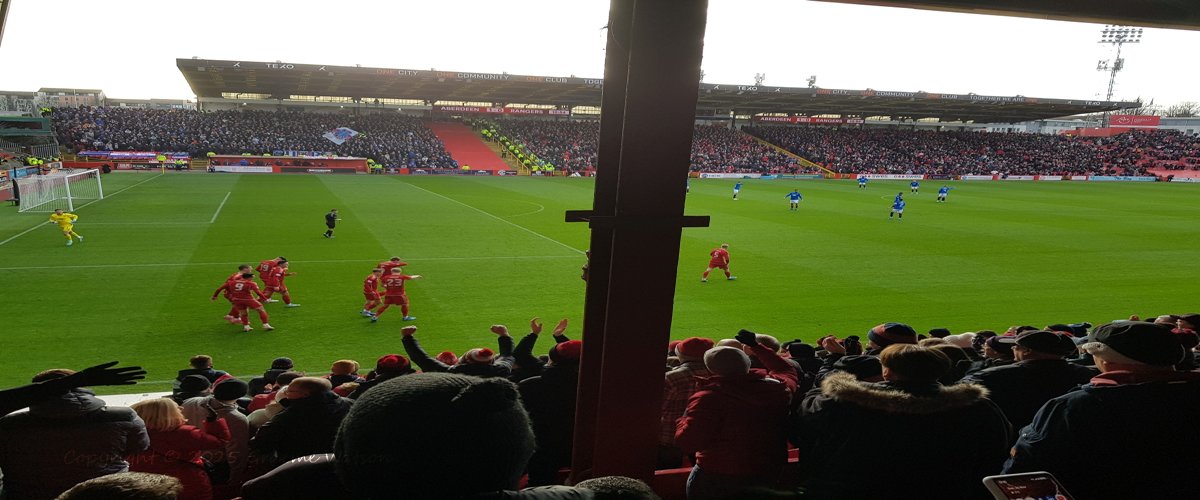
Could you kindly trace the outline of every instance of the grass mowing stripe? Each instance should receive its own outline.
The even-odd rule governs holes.
[[[0,246],[5,244],[33,231],[42,226],[44,222],[33,226],[11,237],[0,242]],[[121,189],[105,197],[107,198],[114,196],[126,190],[162,176],[161,172],[159,175],[144,180]],[[94,203],[101,200],[97,199],[80,206],[73,211],[77,211]]]
[[[125,264],[74,265],[62,266],[35,266],[13,267],[0,267],[0,271],[37,270],[42,269],[92,269],[117,268],[187,267],[196,266],[230,266],[242,264],[247,262],[192,262],[188,263],[159,263]],[[526,260],[549,259],[576,259],[576,255],[534,255],[532,256],[491,256],[407,258],[410,262],[437,261],[469,261],[492,260]],[[289,262],[297,264],[332,264],[355,263],[377,263],[380,259],[346,259],[342,260],[316,260],[306,261],[294,260]]]
[[[490,217],[518,228],[548,241],[550,241],[580,254],[585,252],[540,233],[505,219],[473,206],[407,182],[404,182],[404,184],[447,200],[471,209]],[[530,214],[520,214],[524,216]]]

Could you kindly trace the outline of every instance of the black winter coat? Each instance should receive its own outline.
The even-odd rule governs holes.
[[[1062,359],[1055,360],[1028,360],[986,369],[972,374],[962,379],[962,383],[974,383],[986,387],[989,392],[989,398],[1002,409],[1015,430],[1019,430],[1030,423],[1037,412],[1046,402],[1090,381],[1099,371],[1092,368],[1068,363]]]
[[[264,455],[274,455],[277,464],[302,456],[321,453],[332,453],[335,435],[342,420],[350,410],[353,401],[341,397],[332,392],[325,392],[305,398],[289,400],[283,411],[278,414],[260,428],[250,442],[251,450]]]
[[[518,386],[522,401],[529,414],[536,441],[536,451],[530,461],[528,470],[530,486],[540,486],[556,483],[558,469],[569,466],[571,460],[578,379],[578,363],[549,364],[540,375],[523,380]]]

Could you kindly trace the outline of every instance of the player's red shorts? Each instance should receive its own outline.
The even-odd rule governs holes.
[[[286,285],[278,284],[280,285],[272,284],[268,284],[263,290],[264,295],[269,295],[276,292],[285,294],[289,292]]]
[[[233,305],[239,308],[244,307],[251,309],[256,309],[264,307],[258,300],[254,299],[237,299],[232,301]]]
[[[408,299],[406,295],[384,295],[384,305],[408,305]]]
[[[728,265],[724,262],[712,260],[708,265],[709,268],[711,268],[728,269]]]
[[[364,296],[366,300],[371,301],[376,301],[380,299],[380,296],[378,292],[364,292]]]

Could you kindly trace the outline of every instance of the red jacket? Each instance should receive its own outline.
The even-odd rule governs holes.
[[[795,369],[771,350],[760,345],[753,348],[755,356],[768,368],[766,374],[756,371],[742,375],[712,377],[702,382],[697,392],[691,396],[684,416],[676,424],[675,443],[686,453],[696,453],[696,464],[706,472],[716,474],[761,477],[775,477],[787,460],[786,416],[791,395],[798,383]]]
[[[162,474],[178,478],[182,482],[184,489],[178,500],[210,500],[212,496],[212,488],[200,457],[200,452],[204,450],[222,449],[231,436],[226,423],[222,418],[211,422],[206,421],[202,429],[185,424],[171,431],[149,430],[150,446],[146,451],[126,457],[130,464],[129,471]]]

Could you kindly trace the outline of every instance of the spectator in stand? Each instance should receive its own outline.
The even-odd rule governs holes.
[[[264,372],[263,376],[252,378],[249,382],[249,394],[255,395],[273,391],[268,386],[274,384],[276,377],[280,374],[293,369],[294,365],[293,361],[289,358],[285,357],[280,357],[273,360],[270,369]]]
[[[180,405],[188,399],[198,397],[204,397],[208,395],[211,384],[209,380],[203,375],[189,375],[184,377],[180,380],[178,389],[168,396],[164,396],[171,399]]]
[[[220,381],[231,377],[227,372],[213,369],[213,362],[211,356],[205,355],[195,355],[189,361],[190,369],[179,370],[176,380],[182,382],[184,378],[190,375],[200,375],[205,377],[211,384],[215,385]]]
[[[403,356],[396,354],[389,354],[379,358],[375,368],[364,381],[360,383],[353,393],[349,397],[352,399],[357,399],[368,390],[377,385],[387,380],[401,376],[416,373],[416,371],[412,368],[409,360]]]
[[[249,426],[247,417],[239,411],[236,401],[245,396],[249,386],[243,381],[230,378],[215,385],[211,396],[192,398],[184,402],[181,408],[187,424],[200,428],[213,411],[225,424],[229,431],[230,437],[223,449],[207,451],[203,455],[211,467],[210,478],[214,484],[214,489],[219,489],[227,484],[235,488],[243,481],[243,472],[247,464],[249,453]]]
[[[986,398],[987,391],[980,386],[965,384],[943,387],[936,381],[950,369],[950,360],[940,352],[914,345],[896,344],[884,348],[879,356],[884,383],[862,383],[849,374],[832,373],[804,398],[799,417],[792,427],[792,442],[799,448],[801,480],[812,498],[866,499],[875,498],[991,498],[980,482],[983,476],[997,473],[1004,461],[1011,434],[1009,425],[1000,409]]]
[[[514,360],[513,355],[513,342],[505,325],[492,325],[490,330],[497,335],[499,354],[487,348],[473,348],[464,353],[456,365],[447,365],[431,357],[422,349],[414,335],[417,330],[416,326],[410,325],[401,329],[402,341],[406,352],[411,360],[425,372],[445,372],[484,377],[508,377],[511,373]]]
[[[535,317],[530,322],[530,332],[517,343],[513,351],[514,365],[509,380],[519,384],[524,379],[540,375],[545,367],[546,362],[531,353],[543,328],[539,318]],[[564,333],[568,324],[568,319],[562,319],[553,330],[553,338],[556,344],[563,343],[570,340]],[[456,356],[451,363],[449,356],[444,362],[442,358],[442,352],[437,359],[448,365],[457,363]]]
[[[285,390],[287,386],[282,386],[278,392],[272,394],[273,398],[271,402],[264,408],[252,411],[247,416],[247,420],[249,427],[249,435],[252,436],[256,434],[257,430],[284,410],[284,406],[280,403],[285,399],[286,394]]]
[[[330,379],[331,385],[335,388],[345,383],[354,382],[360,383],[366,380],[358,375],[359,363],[352,360],[338,360],[331,367],[331,373],[324,378]]]
[[[250,448],[268,463],[279,464],[301,456],[319,453],[327,453],[333,451],[333,439],[339,425],[350,409],[352,401],[334,394],[328,380],[315,377],[300,377],[290,382],[285,389],[285,398],[280,402],[285,409],[259,428],[250,442]]]
[[[546,365],[539,375],[524,379],[519,384],[519,392],[524,406],[529,415],[536,442],[536,450],[528,465],[529,486],[557,485],[559,469],[570,466],[572,453],[579,365],[583,347],[582,340],[569,340],[554,345],[549,351],[550,363]]]
[[[730,498],[749,488],[771,486],[776,482],[787,459],[786,419],[788,403],[797,383],[796,371],[772,350],[758,343],[755,333],[743,330],[736,336],[767,368],[766,374],[751,371],[751,358],[741,348],[715,347],[704,354],[705,365],[714,377],[691,396],[686,411],[677,424],[675,443],[684,453],[695,454],[695,464],[687,482],[688,500]]]
[[[251,413],[265,408],[272,402],[277,400],[276,395],[283,391],[286,386],[296,379],[305,376],[304,372],[292,371],[287,371],[277,375],[272,383],[267,387],[273,391],[254,395],[245,410]]]
[[[1064,334],[1043,330],[1022,332],[1014,337],[993,337],[1003,342],[1011,342],[1015,360],[1012,364],[997,366],[976,372],[964,378],[961,382],[978,384],[988,389],[990,399],[999,406],[1015,429],[1020,429],[1031,422],[1038,410],[1049,400],[1062,395],[1080,385],[1088,383],[1099,372],[1092,368],[1067,363],[1065,357],[1075,354],[1076,347],[1072,338]]]
[[[664,375],[664,390],[659,439],[658,468],[663,469],[677,468],[683,465],[683,453],[675,443],[675,434],[678,420],[683,416],[692,395],[696,392],[700,379],[708,377],[711,373],[705,365],[704,354],[715,346],[712,340],[699,337],[691,337],[677,343],[674,349],[674,354],[681,363]]]
[[[57,497],[57,500],[177,500],[184,489],[179,479],[166,475],[135,472],[123,472],[107,475],[81,482]]]
[[[182,500],[207,500],[212,498],[212,486],[199,452],[206,450],[222,449],[230,438],[229,430],[224,420],[219,418],[215,410],[208,409],[202,428],[186,425],[183,413],[175,402],[166,398],[155,398],[134,403],[131,407],[144,421],[149,434],[150,444],[147,450],[129,455],[130,471],[169,475],[179,479],[183,485],[183,491],[178,498]]]
[[[1197,488],[1195,471],[1200,465],[1200,437],[1193,428],[1200,417],[1200,371],[1179,372],[1173,367],[1186,353],[1168,326],[1136,321],[1124,321],[1097,326],[1082,348],[1094,357],[1101,373],[1080,389],[1050,400],[1037,414],[1031,424],[1023,429],[1004,472],[1050,471],[1074,497],[1090,499],[1166,498],[1194,498]],[[1080,465],[1078,457],[1091,457],[1085,465]]]
[[[130,466],[123,456],[144,450],[150,444],[145,425],[132,409],[121,407],[110,407],[83,386],[127,385],[145,377],[145,372],[138,367],[113,368],[115,361],[76,372],[66,369],[47,370],[35,376],[32,384],[3,391],[0,397],[0,437],[0,469],[3,473],[3,490],[9,499],[52,499],[78,483],[100,476],[127,471]],[[8,414],[26,406],[27,412]]]

